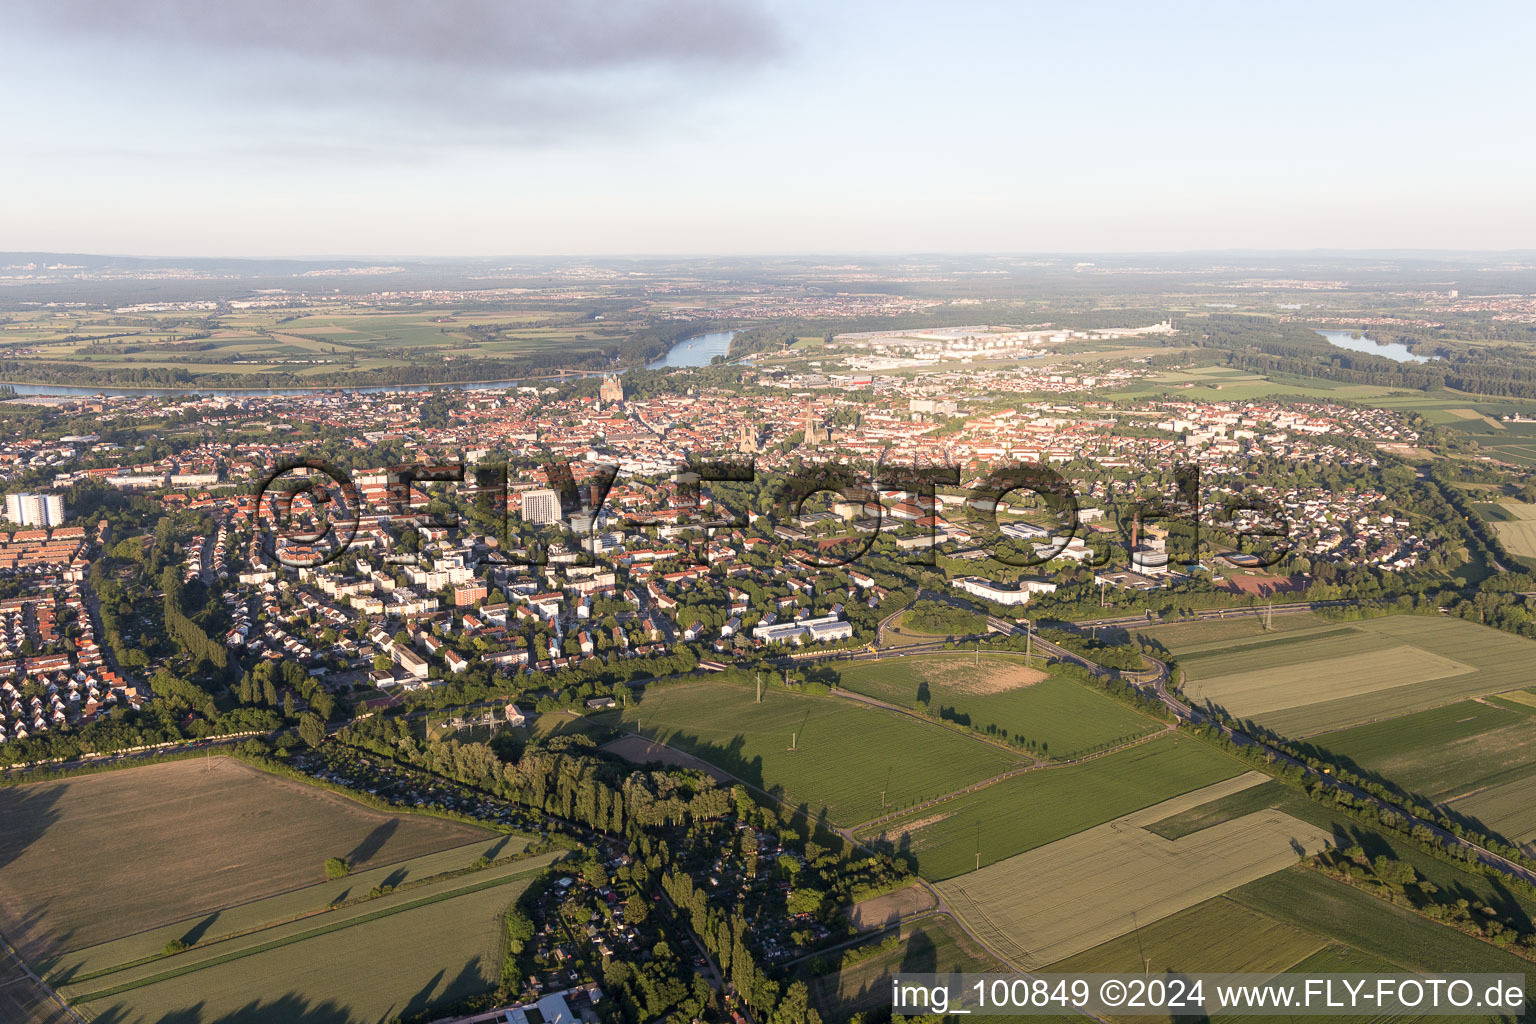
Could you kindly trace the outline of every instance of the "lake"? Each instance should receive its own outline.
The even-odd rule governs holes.
[[[649,364],[647,369],[661,369],[679,367],[697,367],[709,365],[715,356],[723,356],[727,354],[730,342],[737,333],[734,329],[703,334],[684,339],[675,344],[664,357]]]
[[[1354,337],[1351,332],[1343,331],[1319,330],[1319,334],[1336,347],[1358,352],[1383,356],[1398,362],[1426,362],[1439,358],[1414,354],[1404,345],[1396,342],[1380,344],[1366,337]]]

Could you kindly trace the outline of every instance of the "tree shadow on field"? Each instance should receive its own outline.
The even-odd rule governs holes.
[[[13,862],[46,833],[61,817],[57,805],[69,787],[70,783],[59,783],[46,789],[25,785],[0,788],[0,859],[0,870]]]
[[[379,825],[352,850],[344,857],[348,864],[355,866],[364,863],[377,854],[398,829],[399,825],[397,820],[392,819]]]
[[[648,738],[691,754],[717,766],[741,781],[765,791],[762,756],[758,755],[748,758],[745,753],[747,737],[739,733],[724,745],[681,731],[655,731]],[[783,737],[783,746],[788,748],[791,737],[787,731]]]
[[[938,964],[937,950],[934,941],[923,930],[917,930],[907,939],[898,971],[904,974],[931,974],[937,972]]]
[[[403,1018],[409,1018],[425,1011],[432,1002],[432,995],[447,972],[440,969],[409,1001],[399,1015]]]
[[[28,785],[0,788],[0,872],[24,856],[32,845],[42,839],[63,815],[57,805],[70,784],[59,783],[46,788]],[[25,908],[20,918],[8,919],[0,914],[0,926],[8,940],[29,959],[37,958],[48,951],[62,949],[71,936],[52,933],[48,923],[48,902],[37,893],[27,891],[27,865],[18,868],[13,877],[0,878],[0,890],[12,894],[11,905]]]
[[[189,945],[195,945],[208,931],[221,915],[221,912],[214,912],[194,925],[181,937],[181,941]]]
[[[159,1015],[156,1024],[351,1024],[356,1018],[350,1009],[332,1000],[314,1003],[296,992],[269,1000],[253,1000],[234,1012],[216,1016],[206,1012],[203,1003]],[[139,1011],[119,1004],[95,1016],[95,1024],[141,1024],[145,1019]]]

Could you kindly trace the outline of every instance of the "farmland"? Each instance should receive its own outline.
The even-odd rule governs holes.
[[[1473,701],[1467,700],[1381,722],[1312,737],[1312,744],[1343,762],[1368,770],[1429,801],[1439,802],[1505,781],[1509,775],[1536,771],[1536,710],[1497,701]]]
[[[1321,936],[1267,916],[1222,897],[1212,898],[1141,928],[1136,934],[1123,935],[1049,965],[1052,972],[1161,973],[1168,971],[1233,972],[1281,971],[1319,951],[1326,942]]]
[[[416,899],[429,891],[423,883],[443,873],[462,872],[482,857],[491,862],[512,856],[527,847],[525,837],[502,836],[490,841],[481,841],[387,866],[353,873],[344,878],[328,881],[122,937],[96,946],[64,954],[48,966],[50,981],[63,986],[79,980],[85,990],[98,990],[111,983],[83,984],[84,980],[153,958],[171,941],[179,940],[200,949],[213,943],[221,953],[233,948],[230,940],[298,921],[298,931],[315,926],[314,915],[326,914],[325,922],[333,922],[339,905],[358,899],[375,887],[401,890],[402,896],[390,900]],[[372,901],[361,905],[361,913],[370,913],[389,904],[383,901]],[[196,951],[183,954],[177,965],[202,955]]]
[[[884,789],[886,808],[908,806],[1012,769],[1022,762],[1003,750],[937,725],[928,725],[899,713],[830,697],[804,696],[776,689],[765,692],[762,704],[755,703],[752,687],[717,681],[670,686],[648,692],[642,703],[623,712],[623,723],[638,733],[688,752],[751,784],[818,813],[824,811],[834,823],[854,824],[880,815]]]
[[[65,950],[76,950],[321,881],[326,857],[341,856],[365,870],[495,837],[486,830],[431,818],[386,814],[312,787],[266,774],[235,760],[221,757],[205,761],[184,761],[0,791],[0,916],[0,930],[33,959],[45,964]],[[105,850],[111,850],[109,871],[101,861]]]
[[[42,989],[30,981],[16,963],[0,949],[0,1019],[10,1024],[74,1024],[74,1018],[61,1006],[49,998]]]
[[[102,370],[181,368],[193,374],[257,375],[283,372],[302,385],[304,379],[343,371],[409,367],[427,357],[502,358],[542,351],[593,351],[629,333],[621,328],[593,322],[579,311],[550,309],[497,312],[469,312],[446,308],[388,309],[343,302],[319,302],[297,317],[293,311],[240,311],[207,315],[141,313],[132,316],[103,317],[88,313],[55,316],[13,317],[0,340],[0,350],[7,358],[35,364],[40,370],[58,364]]]
[[[1450,802],[1449,806],[1456,814],[1473,820],[1486,830],[1528,847],[1536,840],[1536,767],[1527,766],[1527,771],[1519,777],[1470,794]]]
[[[1160,919],[1294,863],[1301,854],[1317,852],[1330,842],[1328,832],[1277,811],[1264,810],[1223,822],[1171,842],[1146,830],[1146,826],[1180,810],[1263,779],[1255,773],[1121,817],[939,885],[946,899],[990,945],[1024,970],[1034,969],[1092,948],[1143,923]]]
[[[1215,704],[1238,718],[1251,718],[1284,735],[1305,736],[1338,730],[1524,685],[1529,680],[1521,667],[1536,653],[1535,642],[1457,619],[1395,616],[1350,623],[1322,623],[1263,637],[1236,637],[1227,622],[1212,623],[1211,639],[1203,638],[1199,627],[1183,626],[1177,634],[1153,628],[1145,632],[1171,648],[1185,674],[1184,692],[1192,701]]]
[[[1502,514],[1484,516],[1492,520],[1492,526],[1498,537],[1511,554],[1525,558],[1536,558],[1536,505],[1506,499],[1493,505]]]
[[[827,1019],[842,1019],[853,1013],[890,1007],[890,976],[899,972],[981,972],[998,971],[1004,968],[949,920],[942,917],[929,917],[902,927],[901,943],[833,973],[809,980],[813,1003]]]
[[[920,874],[931,880],[946,879],[975,870],[978,859],[984,867],[1176,796],[1236,776],[1244,770],[1237,760],[1197,740],[1168,735],[1085,763],[1032,770],[869,830],[869,838],[878,837],[915,860]]]
[[[395,913],[286,942],[84,1003],[82,1008],[100,1020],[136,1024],[165,1020],[169,1014],[189,1023],[236,1019],[257,1024],[286,1024],[307,1014],[326,1020],[379,1020],[419,1013],[436,1004],[456,1001],[493,987],[500,974],[501,914],[525,887],[533,865],[478,891],[468,886],[461,893]],[[282,979],[280,990],[273,987],[271,979]]]
[[[979,663],[965,655],[943,654],[853,664],[841,670],[841,687],[907,708],[925,700],[934,715],[968,723],[973,728],[1027,742],[1034,751],[1064,759],[1154,731],[1158,724],[1089,687],[1026,668],[1022,658],[1001,656],[983,657]]]
[[[1265,915],[1338,940],[1366,954],[1410,971],[1448,972],[1452,971],[1528,973],[1528,961],[1299,865],[1233,889],[1230,898]]]

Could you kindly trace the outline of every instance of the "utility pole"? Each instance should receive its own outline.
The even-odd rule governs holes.
[[[1032,668],[1032,619],[1025,620],[1026,630],[1026,664],[1027,668]]]
[[[757,693],[756,698],[756,703],[760,704],[762,699],[762,687],[760,675],[760,671],[755,672],[756,688]]]
[[[797,750],[797,733],[792,731],[792,742],[790,750],[793,751]]]

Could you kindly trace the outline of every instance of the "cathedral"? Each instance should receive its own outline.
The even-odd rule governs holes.
[[[823,445],[831,443],[833,436],[832,431],[822,425],[820,418],[816,416],[814,408],[807,408],[804,425],[804,444],[811,446]]]
[[[624,388],[618,376],[606,376],[601,384],[599,393],[601,401],[609,403],[617,403],[624,401]]]

